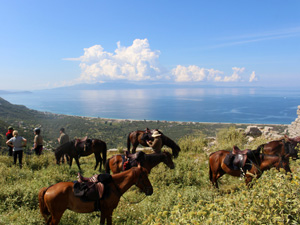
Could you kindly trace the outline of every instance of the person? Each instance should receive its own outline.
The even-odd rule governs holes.
[[[65,129],[63,128],[61,128],[59,132],[60,132],[60,135],[58,139],[59,144],[62,145],[68,142],[69,142],[69,136],[65,133]],[[66,158],[66,161],[69,162],[69,156],[66,154],[65,153],[62,157],[62,163],[64,163],[65,159],[63,158]]]
[[[7,140],[10,140],[13,136],[13,130],[14,130],[12,126],[9,126],[8,128],[8,132],[6,134]],[[8,149],[9,153],[8,151],[9,156],[12,156],[13,154],[13,148],[10,146],[8,146]]]
[[[18,156],[19,161],[19,165],[21,169],[22,167],[23,149],[23,147],[25,147],[27,143],[27,140],[24,138],[18,135],[18,131],[16,130],[14,130],[13,133],[13,137],[6,142],[7,145],[13,148],[14,165],[16,164],[17,158]]]
[[[161,135],[158,131],[154,131],[152,135],[152,136],[154,139],[153,141],[149,140],[147,140],[147,144],[155,151],[153,152],[159,153],[161,152],[162,144],[163,146],[162,142]]]
[[[34,131],[35,136],[34,139],[34,145],[33,150],[34,150],[36,155],[41,155],[41,153],[43,149],[43,138],[40,134],[41,131],[40,128],[35,128]]]

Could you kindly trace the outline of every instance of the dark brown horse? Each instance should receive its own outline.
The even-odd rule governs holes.
[[[270,141],[270,142],[261,145],[256,149],[261,149],[262,153],[270,155],[275,155],[292,157],[293,159],[297,159],[298,157],[298,150],[294,147],[296,147],[298,142],[294,141],[294,140],[287,137],[286,138],[279,140]]]
[[[142,166],[147,169],[148,173],[150,173],[152,168],[156,166],[160,163],[162,162],[171,169],[175,169],[175,166],[172,159],[172,155],[168,152],[165,151],[161,153],[143,154],[141,158],[137,160],[141,165]],[[124,156],[122,155],[114,155],[106,161],[106,173],[110,173],[111,170],[113,174],[119,173],[123,171]]]
[[[38,194],[40,211],[47,224],[54,225],[58,224],[65,210],[68,209],[78,213],[90,213],[95,211],[95,202],[84,202],[79,198],[74,196],[73,186],[74,182],[61,182],[47,188],[45,187],[40,190]],[[101,217],[100,224],[105,224],[105,219],[108,224],[112,224],[112,217],[113,211],[117,206],[121,197],[131,186],[135,185],[141,189],[146,195],[151,195],[153,192],[153,188],[148,178],[148,173],[146,169],[140,166],[139,166],[118,174],[112,175],[112,182],[108,184],[110,189],[110,195],[106,198],[100,201]]]
[[[133,131],[128,134],[127,143],[127,150],[130,152],[131,143],[133,147],[132,149],[132,153],[135,153],[136,151],[137,146],[140,144],[145,147],[149,147],[145,140],[144,141],[143,137],[146,132],[141,130],[136,130],[138,131]],[[159,131],[160,135],[161,133],[162,144],[172,149],[172,153],[175,159],[176,158],[177,158],[181,149],[180,148],[175,142],[165,135]]]
[[[100,164],[99,170],[100,172],[102,167],[102,163],[105,165],[107,154],[107,148],[106,143],[98,139],[89,139],[85,138],[83,139],[76,139],[66,143],[60,146],[55,150],[55,154],[57,162],[58,165],[60,160],[60,159],[63,154],[68,154],[70,158],[69,165],[72,166],[73,157],[74,158],[79,169],[80,170],[81,170],[79,161],[79,157],[91,155],[93,152],[96,160],[95,171],[98,166],[99,162]]]
[[[271,155],[261,154],[259,150],[255,150],[250,152],[250,157],[248,156],[247,164],[249,164],[250,168],[245,175],[245,182],[249,187],[251,180],[252,182],[253,177],[259,178],[265,170],[268,170],[273,167],[280,168],[284,168],[289,173],[289,163],[288,159],[284,156]],[[217,180],[221,177],[226,173],[232,176],[239,177],[241,176],[241,171],[237,169],[238,170],[234,170],[228,167],[224,162],[225,158],[231,152],[229,151],[221,150],[210,154],[209,159],[209,174],[210,180],[215,187],[218,188]]]

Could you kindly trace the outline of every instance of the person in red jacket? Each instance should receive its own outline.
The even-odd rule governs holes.
[[[10,140],[13,136],[13,132],[14,130],[12,126],[9,126],[8,129],[8,133],[7,131],[6,136],[7,140]],[[12,156],[13,154],[13,147],[9,146],[8,145],[8,149],[9,153],[8,151],[9,156]]]

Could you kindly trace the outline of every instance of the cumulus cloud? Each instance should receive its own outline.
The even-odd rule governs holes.
[[[124,79],[125,80],[132,80],[137,81],[151,79],[156,79],[160,78],[162,71],[158,60],[160,52],[151,50],[147,39],[135,39],[130,47],[122,47],[119,41],[117,44],[117,48],[114,53],[106,52],[101,45],[95,45],[89,48],[84,48],[84,55],[78,58],[69,58],[65,60],[80,60],[81,76],[79,80],[89,82],[95,81]]]
[[[242,82],[244,81],[243,76],[245,72],[245,68],[243,66],[242,68],[234,67],[232,68],[233,72],[232,75],[228,76],[222,76],[225,72],[213,69],[200,68],[199,66],[191,65],[187,67],[179,65],[177,67],[172,70],[172,75],[173,75],[176,82],[199,82],[203,81],[220,82]],[[257,80],[257,77],[255,77],[255,73],[254,71],[251,75],[249,82],[251,82]]]
[[[132,45],[127,47],[121,45],[120,41],[117,43],[117,47],[114,52],[106,52],[101,45],[95,45],[84,49],[84,54],[77,58],[67,58],[64,60],[80,61],[81,77],[74,81],[75,83],[88,82],[100,82],[108,80],[128,80],[132,81],[155,80],[172,80],[176,82],[243,82],[248,79],[244,79],[245,72],[245,68],[232,67],[232,75],[224,75],[224,71],[217,70],[212,68],[208,69],[199,67],[195,65],[186,66],[178,65],[173,69],[167,72],[160,64],[159,59],[160,52],[151,50],[149,43],[147,39],[137,39],[133,41]],[[257,81],[258,79],[253,71],[249,79],[249,82]]]
[[[255,72],[254,70],[250,76],[249,81],[249,82],[253,82],[258,81],[258,79],[255,73]]]
[[[179,65],[177,67],[172,70],[172,75],[175,77],[175,81],[178,82],[189,82],[194,81],[192,82],[207,81],[211,80],[214,81],[219,81],[220,79],[220,74],[224,73],[218,70],[201,68],[200,67],[193,65],[187,67]]]

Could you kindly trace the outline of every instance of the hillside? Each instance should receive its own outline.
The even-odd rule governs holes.
[[[29,142],[28,146],[32,146],[33,134],[33,129],[36,127],[41,127],[46,147],[51,149],[57,146],[57,139],[59,135],[59,129],[64,126],[71,139],[78,137],[78,138],[86,136],[100,139],[106,142],[109,148],[125,147],[128,133],[135,130],[143,130],[147,127],[151,129],[159,129],[163,131],[165,135],[177,142],[181,138],[187,135],[199,136],[203,135],[207,137],[211,136],[215,136],[217,131],[222,128],[227,128],[233,126],[240,128],[244,128],[248,126],[245,124],[233,124],[211,123],[177,122],[155,121],[116,120],[112,119],[94,118],[74,116],[70,116],[45,112],[41,112],[29,109],[24,106],[12,104],[0,97],[0,126],[1,136],[0,143],[2,147],[4,145],[6,129],[10,125],[19,130],[20,134],[27,138]],[[274,125],[273,128],[282,131],[287,127],[282,125]]]

